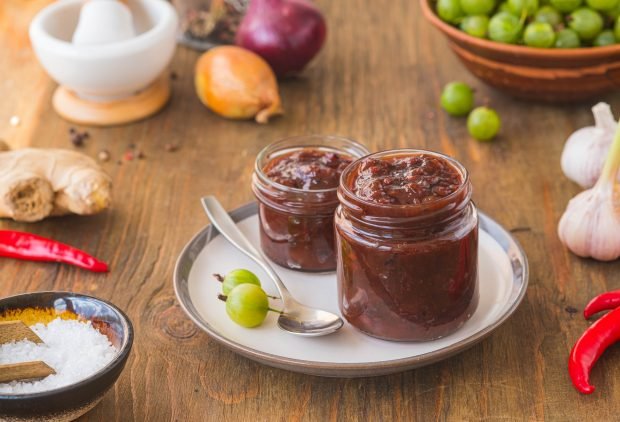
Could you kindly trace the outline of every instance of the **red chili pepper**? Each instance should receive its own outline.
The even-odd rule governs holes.
[[[620,308],[616,308],[603,316],[589,327],[583,334],[573,347],[569,359],[569,374],[576,389],[584,394],[590,394],[594,391],[594,387],[589,382],[590,372],[593,366],[606,349],[620,339]]]
[[[598,295],[589,302],[584,309],[584,316],[587,320],[593,315],[601,311],[614,309],[620,306],[620,290],[615,290]]]
[[[22,232],[6,230],[0,230],[0,256],[33,261],[58,262],[69,264],[88,270],[95,272],[107,272],[109,268],[107,264],[99,260],[80,250],[59,242],[32,234]]]

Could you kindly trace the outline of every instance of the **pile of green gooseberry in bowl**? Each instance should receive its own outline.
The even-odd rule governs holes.
[[[620,0],[420,0],[424,17],[448,38],[449,45],[466,67],[478,78],[519,98],[550,102],[569,102],[594,99],[598,96],[620,87]]]
[[[456,26],[469,35],[480,38],[485,38],[497,42],[511,44],[523,44],[527,46],[539,48],[578,48],[584,46],[600,47],[616,44],[620,37],[620,0],[585,0],[585,4],[580,0],[545,0],[544,5],[538,0],[508,0],[499,2],[495,0],[437,0],[435,6],[437,15],[445,22]]]

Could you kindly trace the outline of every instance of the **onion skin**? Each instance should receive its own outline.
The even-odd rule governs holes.
[[[307,0],[251,0],[249,7],[237,31],[236,44],[257,53],[268,62],[278,77],[283,77],[300,72],[320,50],[324,43],[327,31],[323,15],[313,3]]]
[[[283,113],[276,77],[266,61],[253,52],[234,46],[221,46],[209,50],[200,57],[195,67],[195,85],[196,91],[202,103],[217,114],[230,119],[249,119],[254,117],[258,123],[267,123],[270,117]]]

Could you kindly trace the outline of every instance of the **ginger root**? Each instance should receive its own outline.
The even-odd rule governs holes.
[[[111,179],[93,159],[81,153],[59,149],[39,149],[27,148],[13,151],[0,152],[0,217],[8,217],[20,222],[32,222],[39,221],[49,216],[57,216],[73,213],[83,215],[95,214],[109,207],[111,200]]]

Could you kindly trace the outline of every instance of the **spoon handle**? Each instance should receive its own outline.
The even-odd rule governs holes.
[[[274,282],[285,305],[287,301],[291,301],[292,298],[288,290],[267,260],[263,253],[255,248],[240,230],[218,200],[213,196],[202,197],[201,201],[205,211],[214,227],[218,230],[220,234],[230,242],[235,247],[261,266]]]

